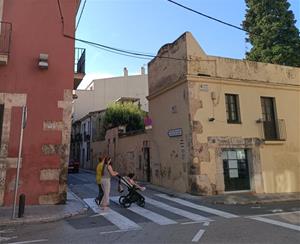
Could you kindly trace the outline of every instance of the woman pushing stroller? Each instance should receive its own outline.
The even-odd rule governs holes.
[[[101,206],[104,209],[108,207],[109,205],[109,199],[111,184],[111,176],[117,176],[119,172],[114,171],[111,164],[111,158],[109,157],[105,157],[104,160],[99,161],[96,172],[96,179],[99,189],[99,194],[97,198],[95,200],[96,204]]]

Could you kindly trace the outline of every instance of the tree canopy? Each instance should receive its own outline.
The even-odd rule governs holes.
[[[247,8],[246,11],[245,19],[242,24],[243,28],[248,31],[248,37],[246,41],[251,43],[252,47],[250,51],[246,53],[246,58],[247,60],[271,63],[292,66],[300,67],[300,42],[299,31],[295,25],[296,21],[293,12],[289,10],[290,4],[285,0],[245,0]]]
[[[143,120],[146,113],[139,108],[139,106],[132,103],[114,103],[109,106],[106,110],[104,118],[104,127],[107,129],[123,125],[127,126],[126,127],[126,131],[129,131],[140,130],[144,128],[144,124]]]

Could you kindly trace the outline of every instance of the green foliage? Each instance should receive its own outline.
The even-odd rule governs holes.
[[[126,131],[130,131],[139,130],[144,128],[144,121],[143,119],[145,115],[145,112],[141,110],[138,106],[132,103],[115,103],[110,105],[107,109],[105,113],[104,122],[104,127],[107,129],[115,127],[122,125],[126,125]]]
[[[251,51],[246,53],[246,59],[253,61],[265,62],[270,63],[292,66],[300,67],[300,42],[299,31],[295,25],[296,21],[293,12],[289,10],[290,4],[285,0],[245,0],[247,8],[245,18],[242,25],[249,33],[246,41],[252,43]]]

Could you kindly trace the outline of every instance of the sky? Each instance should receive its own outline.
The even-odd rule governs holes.
[[[175,40],[182,34],[187,31],[191,32],[205,52],[209,55],[240,59],[245,58],[245,52],[250,49],[250,44],[245,43],[245,32],[235,29],[206,18],[175,5],[165,0],[87,0],[76,33],[77,38],[82,39],[125,50],[134,51],[156,55],[161,46],[167,43],[171,43]],[[129,75],[139,75],[142,65],[147,69],[147,63],[151,60],[138,59],[120,55],[102,50],[80,42],[76,42],[76,47],[86,48],[86,75],[84,79],[80,84],[79,89],[84,89],[86,85],[90,83],[92,79],[120,76],[123,76],[123,68],[127,67]],[[175,0],[179,3],[205,14],[237,26],[241,24],[244,19],[246,6],[244,0]],[[297,29],[300,29],[300,0],[287,0],[291,4],[290,8],[293,12],[295,16]],[[77,23],[82,8],[85,0],[82,0],[80,8],[77,15]]]

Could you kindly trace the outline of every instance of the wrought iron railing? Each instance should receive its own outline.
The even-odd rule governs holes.
[[[85,51],[87,51],[83,48],[75,48],[75,54],[74,71],[76,73],[80,73],[85,74]]]
[[[262,139],[266,141],[283,141],[287,140],[287,136],[286,129],[285,120],[283,119],[276,119],[275,122],[265,121],[262,119],[257,120],[257,122],[261,124],[261,129]]]
[[[4,54],[9,55],[10,51],[11,39],[12,28],[12,24],[8,22],[4,22],[0,21],[0,54]]]

